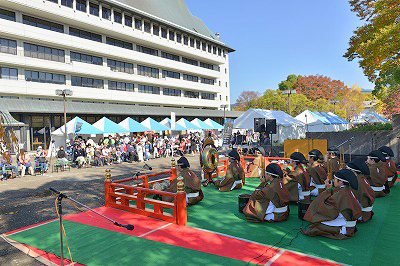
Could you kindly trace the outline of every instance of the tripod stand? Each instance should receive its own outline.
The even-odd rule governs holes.
[[[59,217],[60,240],[61,264],[63,266],[64,266],[64,260],[63,239],[63,232],[62,211],[62,199],[67,199],[87,209],[108,220],[117,226],[126,228],[128,230],[133,230],[134,226],[130,224],[121,224],[102,214],[83,204],[70,197],[65,194],[60,192],[53,188],[49,188],[50,190],[56,194],[57,194],[56,202],[57,208],[57,213]]]

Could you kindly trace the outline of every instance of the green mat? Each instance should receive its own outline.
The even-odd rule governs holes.
[[[69,243],[74,261],[88,265],[194,265],[244,265],[245,262],[183,248],[136,237],[85,225],[65,220],[64,224],[68,237]],[[58,220],[36,228],[11,235],[10,238],[16,241],[21,242],[48,252],[60,256],[59,241],[59,233]],[[69,258],[68,251],[64,244],[64,257]]]
[[[197,205],[188,208],[188,226],[201,228],[234,236],[270,245],[277,244],[285,234],[290,233],[278,246],[310,255],[332,260],[342,263],[354,265],[395,265],[398,260],[396,250],[400,235],[397,226],[400,221],[400,211],[397,207],[400,200],[400,184],[396,184],[389,196],[376,199],[374,206],[375,215],[369,223],[357,225],[358,231],[354,238],[346,240],[333,240],[321,237],[308,237],[299,233],[291,244],[287,246],[299,231],[299,227],[309,224],[298,219],[297,205],[290,205],[290,216],[288,221],[280,223],[250,223],[245,221],[244,215],[238,212],[238,194],[251,194],[259,183],[259,179],[247,179],[245,187],[240,190],[236,190],[229,192],[220,192],[212,185],[202,189],[206,198]]]

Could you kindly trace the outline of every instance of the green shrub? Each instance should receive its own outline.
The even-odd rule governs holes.
[[[356,125],[352,128],[346,131],[357,132],[373,131],[386,130],[393,130],[392,123],[365,123],[367,124],[362,124]]]

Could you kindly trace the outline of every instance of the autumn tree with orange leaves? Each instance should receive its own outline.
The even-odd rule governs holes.
[[[312,100],[323,99],[330,100],[334,99],[338,96],[339,92],[346,89],[346,87],[342,81],[338,80],[333,80],[328,77],[320,75],[312,75],[308,76],[300,76],[296,82],[293,87],[298,93],[305,94],[308,98]]]

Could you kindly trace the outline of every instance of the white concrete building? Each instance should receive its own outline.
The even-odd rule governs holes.
[[[223,111],[208,112],[208,110],[222,110],[222,105],[230,106],[229,58],[228,53],[235,51],[221,41],[218,34],[213,34],[200,19],[192,15],[183,0],[0,0],[0,65],[1,69],[0,84],[0,104],[16,119],[26,124],[34,131],[44,127],[55,128],[62,124],[62,104],[51,103],[53,110],[49,109],[49,101],[61,101],[55,94],[55,89],[71,89],[74,95],[68,99],[68,112],[70,117],[79,114],[85,120],[92,123],[102,116],[107,115],[117,122],[129,116],[140,120],[148,115],[158,116],[161,120],[169,110],[177,111],[177,116],[184,116],[182,109],[194,109],[193,116],[220,117]],[[93,107],[85,113],[76,112],[82,105]],[[126,106],[117,112],[114,107],[116,104]]]

